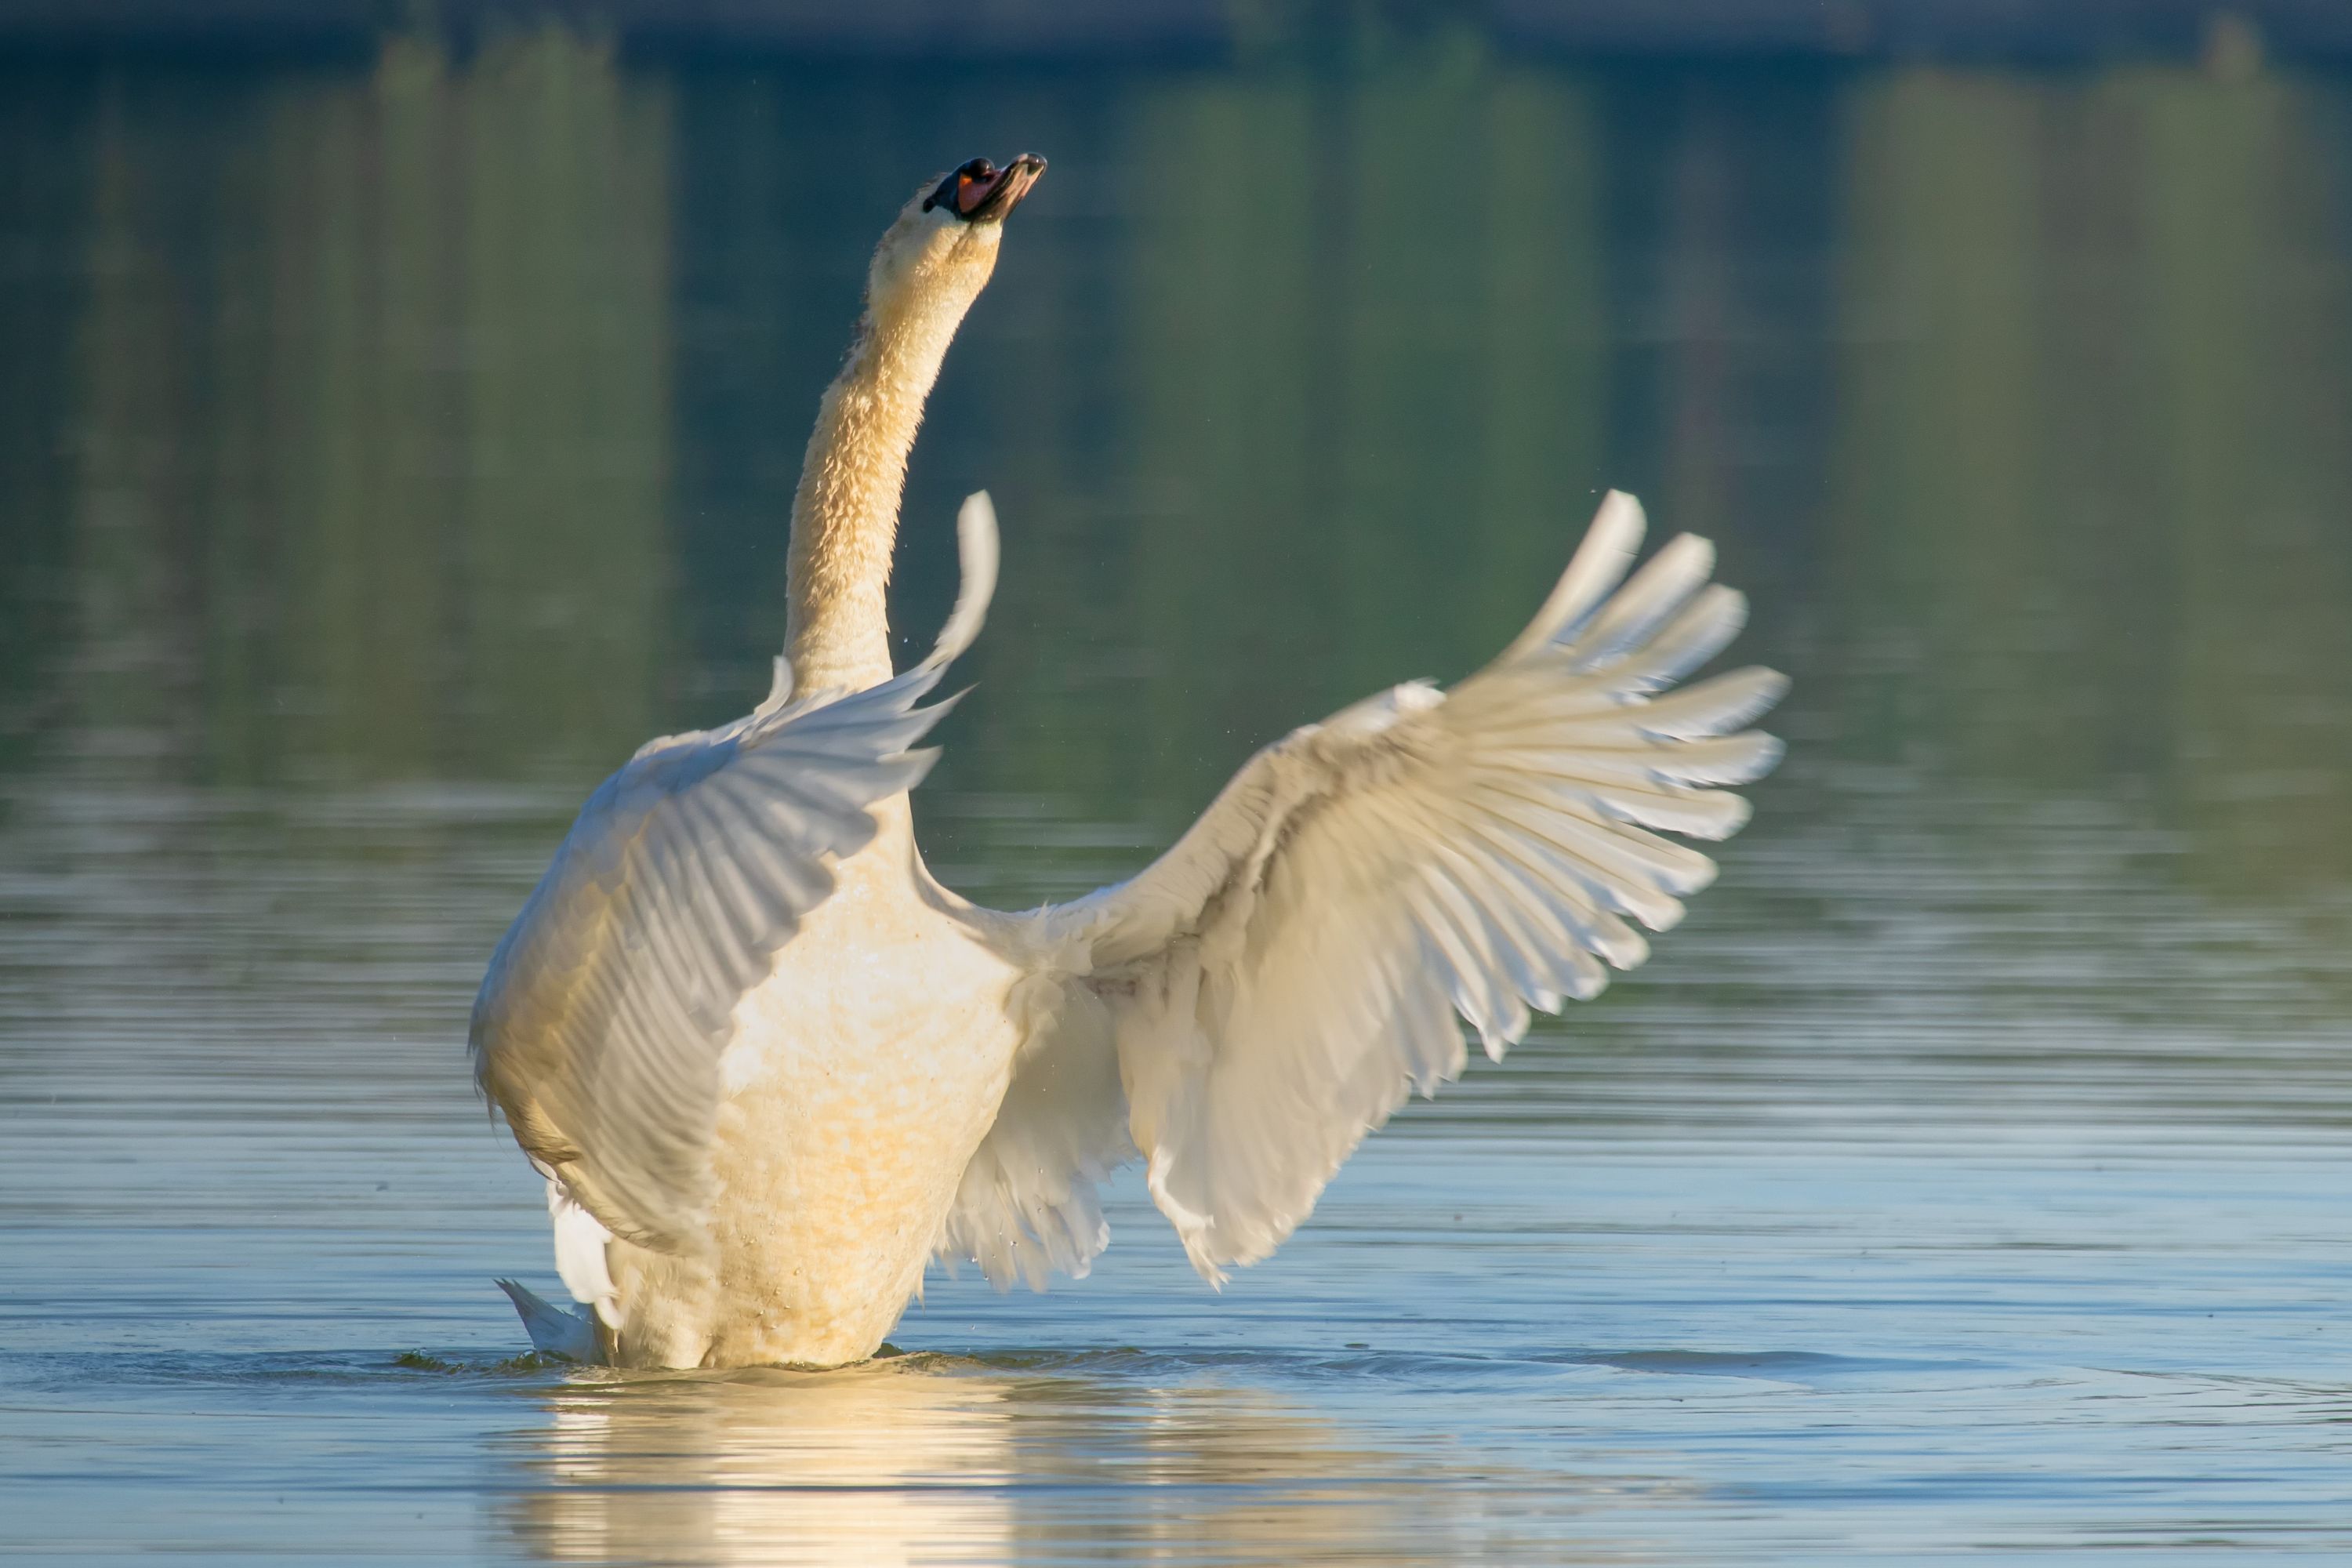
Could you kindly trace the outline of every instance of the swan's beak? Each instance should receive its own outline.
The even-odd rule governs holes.
[[[987,158],[971,160],[949,175],[924,205],[947,205],[960,217],[970,223],[1000,223],[1021,202],[1046,168],[1045,160],[1033,153],[1022,153],[1000,171]]]

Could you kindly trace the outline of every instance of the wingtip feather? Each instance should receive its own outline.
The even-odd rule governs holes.
[[[1496,661],[1500,665],[1517,661],[1571,633],[1601,605],[1630,567],[1646,530],[1645,515],[1639,500],[1626,492],[1612,489],[1606,494],[1576,552],[1538,614]]]
[[[942,668],[971,647],[982,628],[997,583],[1001,553],[1000,535],[992,500],[984,489],[968,496],[958,511],[957,527],[961,581],[955,604],[925,665]]]
[[[579,1363],[596,1360],[596,1342],[593,1325],[586,1315],[559,1308],[511,1279],[499,1278],[494,1280],[512,1303],[537,1352]]]

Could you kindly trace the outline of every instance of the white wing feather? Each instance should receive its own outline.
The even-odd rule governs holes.
[[[1664,931],[1716,871],[1707,857],[1651,830],[1719,839],[1747,820],[1746,802],[1714,787],[1759,777],[1780,754],[1771,736],[1738,731],[1786,689],[1777,673],[1748,668],[1654,699],[1729,642],[1745,618],[1741,595],[1707,583],[1714,554],[1703,540],[1677,538],[1620,587],[1643,529],[1638,503],[1613,491],[1543,610],[1496,661],[1448,693],[1421,682],[1402,686],[1294,733],[1255,757],[1175,847],[1135,879],[1040,915],[1038,940],[1066,960],[1108,1012],[1104,1027],[1073,1034],[1116,1053],[1134,1146],[1148,1159],[1148,1186],[1206,1279],[1266,1257],[1308,1212],[1337,1166],[1407,1095],[1457,1077],[1465,1057],[1457,1013],[1497,1059],[1540,1010],[1598,994],[1611,966],[1630,969],[1648,954],[1640,926]],[[1091,1212],[1062,1190],[1091,1187],[1084,1160],[1046,1158],[1029,1178],[1047,1218]],[[1099,1094],[1070,1136],[1098,1161]],[[1052,1143],[1030,1114],[1014,1118],[1018,1150],[1031,1155]],[[959,1203],[971,1232],[1020,1207]]]
[[[934,1250],[947,1261],[971,1258],[1000,1290],[1017,1280],[1041,1291],[1053,1272],[1083,1279],[1109,1239],[1097,1184],[1137,1153],[1127,1131],[1126,1103],[1104,1007],[1091,993],[1053,974],[1015,992],[1016,1016],[1024,1016],[1024,1043],[996,1118],[964,1173]]]
[[[624,1307],[610,1274],[607,1247],[613,1234],[574,1200],[559,1178],[547,1176],[547,1205],[551,1222],[558,1274],[575,1300],[589,1305],[606,1326],[616,1330],[624,1324]]]
[[[790,672],[780,667],[774,693],[751,715],[718,729],[652,741],[593,793],[493,958],[474,1010],[471,1036],[480,1086],[506,1113],[519,1142],[591,1222],[635,1243],[663,1250],[698,1247],[705,1237],[719,1068],[736,1001],[768,973],[774,953],[834,887],[833,863],[862,848],[876,833],[871,806],[914,786],[936,754],[911,749],[952,703],[917,707],[978,631],[996,574],[994,515],[984,494],[968,499],[958,521],[965,584],[935,651],[918,667],[864,691],[790,697]],[[565,1271],[593,1289],[592,1270],[577,1259]]]

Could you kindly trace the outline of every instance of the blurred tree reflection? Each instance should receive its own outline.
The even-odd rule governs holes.
[[[2352,289],[2327,237],[2330,174],[2346,163],[2293,84],[2221,85],[2185,73],[2147,70],[2061,85],[1931,71],[1906,72],[1856,89],[1851,101],[1845,343],[1832,594],[1843,646],[1829,661],[1844,752],[1952,770],[1979,786],[2158,797],[2217,888],[2340,877],[2347,850],[2339,804],[2352,777],[2352,658],[2340,604],[2352,558],[2346,339]]]
[[[162,726],[210,773],[244,780],[321,770],[366,777],[528,767],[549,756],[614,756],[652,731],[667,611],[667,113],[659,88],[622,79],[607,53],[552,29],[494,45],[459,74],[425,45],[393,44],[371,77],[109,81],[97,125],[89,313],[80,327],[79,521],[83,636],[118,649],[87,686],[85,722]]]
[[[1379,75],[1342,83],[1284,76],[1174,84],[1145,95],[1134,140],[1138,147],[1181,147],[1220,174],[1191,199],[1145,205],[1135,237],[1134,483],[1150,506],[1129,588],[1153,646],[1202,650],[1153,680],[1150,732],[1166,783],[1181,777],[1201,802],[1249,748],[1402,678],[1465,674],[1517,629],[1564,560],[1601,470],[1604,357],[1596,182],[1600,157],[1590,92],[1570,77],[1483,71],[1469,78]]]
[[[72,468],[60,388],[68,378],[87,272],[43,264],[53,249],[84,250],[92,196],[89,124],[95,102],[82,72],[17,69],[0,78],[0,771],[30,762],[29,738],[47,717],[69,641],[68,597]]]
[[[2176,679],[2176,794],[2196,874],[2216,889],[2272,889],[2340,876],[2352,837],[2352,300],[2339,244],[2346,222],[2344,122],[2307,93],[2268,82],[2221,89],[2145,73],[2115,88],[2142,115],[2152,177],[2137,192],[2146,232],[2155,375],[2152,441],[2180,602],[2164,646]]]
[[[1036,881],[974,892],[1028,898],[1131,866],[1261,742],[1392,680],[1471,669],[1528,613],[1605,483],[1644,489],[1660,529],[1711,531],[1760,610],[1744,654],[1793,665],[1801,753],[1948,793],[2109,802],[2175,827],[2210,886],[2256,892],[2345,876],[2352,480],[2352,128],[2333,80],[2179,73],[1590,71],[1497,59],[1459,28],[1389,40],[1360,59],[1130,76],[944,71],[913,100],[894,73],[641,64],[551,26],[453,59],[426,39],[394,40],[369,69],[106,68],[0,100],[0,240],[17,286],[0,300],[0,725],[63,734],[194,779],[540,775],[582,784],[648,734],[740,711],[782,633],[782,540],[808,416],[845,343],[871,239],[923,174],[968,151],[1039,146],[1056,160],[943,378],[911,475],[898,596],[905,635],[923,639],[953,590],[944,522],[964,489],[990,485],[1007,518],[1007,581],[927,811],[941,855],[983,883],[1028,849]],[[1829,797],[1789,780],[1765,832]]]

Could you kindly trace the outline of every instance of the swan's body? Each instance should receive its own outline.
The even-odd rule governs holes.
[[[1152,1194],[1207,1279],[1268,1255],[1308,1211],[1338,1163],[1415,1088],[1428,1093],[1464,1066],[1458,1011],[1497,1058],[1539,1008],[1591,994],[1647,951],[1622,916],[1664,930],[1713,863],[1643,826],[1722,837],[1745,820],[1744,803],[1707,785],[1754,778],[1779,754],[1769,736],[1734,732],[1780,693],[1770,671],[1743,670],[1652,700],[1727,642],[1744,615],[1701,541],[1678,539],[1620,589],[1643,530],[1639,507],[1613,494],[1535,623],[1492,665],[1449,693],[1415,682],[1363,702],[1261,752],[1178,845],[1139,878],[1072,903],[1017,915],[976,909],[934,882],[917,852],[907,796],[930,759],[911,748],[945,706],[916,707],[978,630],[996,570],[993,512],[975,496],[960,521],[966,587],[932,657],[901,676],[889,671],[883,599],[907,452],[948,341],[992,268],[1001,221],[1044,165],[1025,159],[1003,173],[975,160],[904,213],[877,255],[860,342],[824,403],[793,512],[790,666],[758,711],[720,730],[655,741],[596,792],[492,962],[473,1019],[479,1078],[548,1181],[560,1272],[591,1315],[570,1315],[509,1286],[537,1344],[635,1365],[838,1364],[872,1354],[937,1255],[974,1258],[997,1284],[1084,1273],[1108,1241],[1096,1184],[1139,1152]]]
[[[704,1259],[627,1249],[634,1265],[616,1280],[625,1300],[659,1303],[632,1316],[625,1339],[631,1359],[669,1365],[845,1363],[871,1354],[917,1287],[958,1184],[1003,1098],[1019,1037],[1007,1004],[1022,972],[946,908],[913,859],[902,796],[874,844],[842,865],[836,888],[780,951],[772,973],[737,1005],[732,1037],[719,1064],[722,1092],[713,1151],[712,1270]]]

